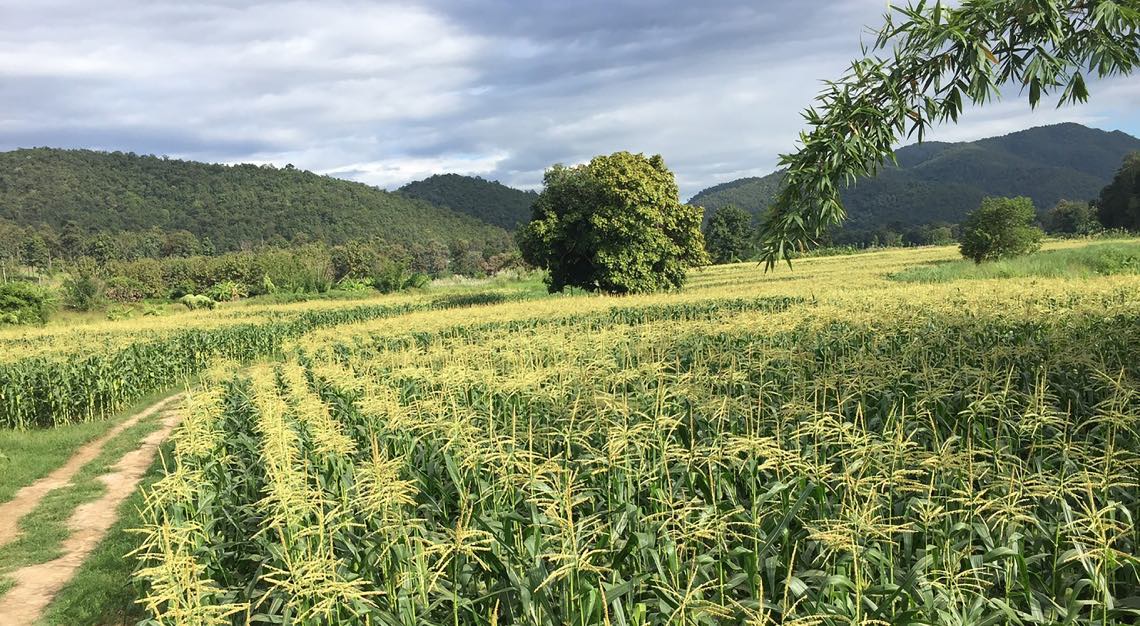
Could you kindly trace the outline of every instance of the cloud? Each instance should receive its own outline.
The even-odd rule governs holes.
[[[884,0],[655,1],[635,0],[532,1],[494,0],[387,2],[360,0],[265,2],[234,0],[171,1],[111,0],[99,3],[59,0],[24,3],[0,0],[0,148],[39,145],[127,150],[214,161],[287,164],[388,187],[442,171],[474,173],[522,187],[535,187],[549,164],[582,162],[594,155],[623,149],[662,154],[677,174],[684,195],[739,176],[764,174],[775,168],[778,153],[791,150],[802,123],[799,112],[813,100],[823,78],[837,76],[858,52],[865,26],[879,23]],[[1032,112],[1015,93],[997,105],[967,112],[961,125],[937,129],[931,139],[972,139],[1048,122],[1077,121],[1103,127],[1140,131],[1140,89],[1133,80],[1095,82],[1092,105]]]

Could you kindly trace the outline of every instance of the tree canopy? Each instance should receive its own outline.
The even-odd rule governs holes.
[[[1098,216],[1104,227],[1140,230],[1140,151],[1127,157],[1112,182],[1101,193],[1098,202]]]
[[[1048,232],[1056,234],[1071,235],[1088,235],[1098,231],[1101,227],[1094,210],[1088,202],[1078,202],[1063,200],[1055,205],[1045,216],[1044,222]]]
[[[518,242],[525,259],[531,264],[548,269],[547,285],[552,293],[569,286],[612,293],[634,293],[676,288],[683,284],[687,267],[707,262],[701,230],[701,208],[681,204],[674,176],[661,157],[618,152],[611,155],[594,157],[588,164],[572,167],[556,165],[544,174],[545,187],[535,203],[531,222],[519,231]]]
[[[736,262],[750,258],[754,248],[753,215],[732,203],[712,211],[704,233],[706,248],[713,262],[719,264]]]
[[[769,268],[828,231],[847,216],[839,196],[842,187],[860,177],[874,175],[881,166],[894,160],[893,148],[904,135],[922,140],[931,124],[957,120],[967,103],[984,104],[996,98],[1002,85],[1015,85],[1027,92],[1030,105],[1035,107],[1045,95],[1060,89],[1059,105],[1087,101],[1086,71],[1102,77],[1130,73],[1140,61],[1140,1],[1131,0],[965,0],[956,6],[923,0],[888,12],[874,42],[838,81],[828,81],[815,106],[803,113],[809,128],[800,135],[798,152],[781,156],[781,165],[786,169],[784,185],[762,223],[762,253]]]

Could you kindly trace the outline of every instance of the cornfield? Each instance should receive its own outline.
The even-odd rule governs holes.
[[[218,359],[244,363],[278,355],[284,343],[320,328],[393,316],[420,310],[441,310],[469,304],[463,300],[396,297],[373,303],[266,307],[220,315],[178,316],[162,320],[151,327],[116,324],[95,332],[73,330],[0,336],[0,346],[4,351],[0,361],[0,428],[27,428],[53,426],[70,422],[104,419],[149,394],[180,385]]]
[[[234,373],[235,366],[214,366],[191,397],[164,477],[148,493],[139,574],[152,624],[574,625],[1127,624],[1140,621],[1140,279],[988,281],[932,286],[890,285],[877,272],[906,260],[898,252],[851,268],[851,259],[820,259],[794,279],[741,266],[707,273],[686,294],[619,299],[570,299],[396,315],[302,334],[282,345],[283,360]]]

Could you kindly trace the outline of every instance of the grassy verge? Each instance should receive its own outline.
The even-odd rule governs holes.
[[[141,439],[161,426],[161,414],[157,413],[122,431],[108,442],[100,454],[77,473],[71,484],[51,492],[27,515],[20,521],[21,534],[12,542],[0,547],[0,576],[23,566],[46,562],[59,557],[61,543],[71,534],[66,524],[77,506],[100,497],[105,490],[105,486],[96,478],[105,473],[128,452],[137,448]]]
[[[1123,274],[1140,274],[1140,242],[1099,243],[1080,247],[1045,251],[1006,260],[976,264],[968,260],[953,261],[914,267],[889,275],[890,279],[903,282],[942,283],[960,280],[983,279],[1002,279],[1028,277],[1057,278],[1085,278]]]
[[[82,446],[105,433],[118,424],[170,394],[169,390],[149,395],[113,419],[99,421],[67,424],[47,429],[34,429],[23,431],[0,429],[0,502],[10,501],[17,491],[43,477],[62,465]]]
[[[143,505],[142,489],[137,489],[118,509],[118,520],[70,581],[57,595],[47,610],[40,624],[54,626],[105,626],[135,624],[145,616],[135,601],[138,596],[132,577],[135,565],[134,559],[124,557],[137,548],[142,537],[129,531],[142,525],[140,510]],[[170,456],[173,444],[166,442],[160,450],[160,454],[139,484],[144,487],[148,487],[162,477],[162,459]]]

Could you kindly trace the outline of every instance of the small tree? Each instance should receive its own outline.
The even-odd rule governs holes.
[[[426,274],[433,277],[439,277],[448,271],[450,262],[450,250],[444,242],[433,239],[421,244],[412,245],[410,268],[412,272]]]
[[[686,268],[708,262],[701,230],[701,208],[681,205],[675,179],[661,157],[619,152],[608,156],[598,156],[585,165],[570,167],[556,165],[544,174],[545,188],[535,203],[531,222],[521,229],[518,236],[520,248],[527,262],[549,270],[547,278],[548,291],[557,292],[568,286],[612,293],[639,293],[679,287],[683,284]]]
[[[1093,208],[1086,202],[1075,202],[1062,200],[1046,214],[1045,219],[1046,228],[1049,233],[1073,235],[1085,235],[1093,233],[1101,229]]]
[[[729,204],[714,210],[710,217],[704,233],[706,248],[713,262],[719,264],[736,262],[749,258],[753,252],[755,231],[752,224],[753,218],[750,213],[735,205]]]
[[[992,198],[985,198],[979,208],[967,216],[962,226],[960,249],[963,256],[972,259],[977,263],[1030,253],[1039,249],[1043,232],[1034,225],[1036,210],[1031,200],[1025,197],[1011,198]]]
[[[97,275],[94,261],[85,257],[80,259],[73,274],[63,282],[64,305],[73,310],[86,312],[95,310],[106,304],[105,284]]]
[[[368,277],[378,257],[374,248],[362,242],[354,241],[332,248],[330,253],[334,279],[338,281],[346,278],[357,279]]]

